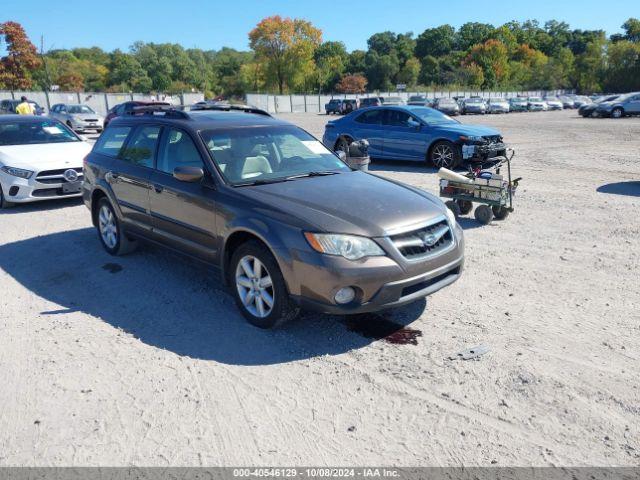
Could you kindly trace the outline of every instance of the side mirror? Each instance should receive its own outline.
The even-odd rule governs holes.
[[[198,167],[183,166],[181,167],[176,167],[173,173],[173,177],[180,181],[185,182],[194,183],[198,182],[202,180],[204,176],[204,172],[202,168]]]
[[[346,162],[347,158],[347,156],[345,152],[341,150],[336,152],[337,156],[344,162]]]
[[[421,127],[421,124],[418,122],[414,120],[409,120],[407,124],[409,128],[411,128],[416,131],[419,131]]]

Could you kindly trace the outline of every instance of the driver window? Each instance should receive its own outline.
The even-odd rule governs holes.
[[[196,146],[190,136],[181,130],[173,129],[168,129],[164,135],[160,146],[160,150],[157,165],[158,170],[172,175],[176,167],[185,166],[203,168],[203,163]]]
[[[406,127],[410,126],[409,123],[410,115],[405,112],[400,111],[396,110],[388,110],[387,115],[385,123],[392,126],[399,126]]]

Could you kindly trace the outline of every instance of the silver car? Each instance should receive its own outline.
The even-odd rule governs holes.
[[[610,101],[605,101],[598,104],[596,111],[599,116],[606,117],[619,118],[632,115],[640,115],[640,92],[635,92],[623,95],[622,95]]]
[[[79,132],[94,131],[98,133],[102,132],[105,118],[98,114],[90,106],[79,104],[55,104],[50,110],[50,116],[59,120],[67,125],[73,130]]]
[[[503,98],[490,98],[488,104],[487,109],[487,113],[509,113],[510,109],[510,105],[507,99]]]

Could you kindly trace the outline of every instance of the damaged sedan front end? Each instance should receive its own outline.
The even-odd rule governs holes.
[[[459,143],[461,147],[463,161],[476,162],[485,162],[493,160],[499,157],[506,157],[507,144],[506,146],[501,135],[474,136],[472,135],[461,135],[459,138]]]

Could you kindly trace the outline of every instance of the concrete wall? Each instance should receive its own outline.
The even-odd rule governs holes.
[[[346,99],[357,98],[364,98],[373,96],[392,97],[400,97],[406,102],[410,96],[419,95],[424,95],[428,98],[451,97],[461,97],[480,96],[484,98],[495,97],[509,98],[519,96],[543,96],[549,94],[562,94],[566,91],[557,90],[553,91],[445,91],[411,92],[387,92],[356,94],[328,94],[284,95],[258,94],[246,94],[246,100],[247,104],[266,110],[271,113],[324,112],[324,106],[332,98]]]

